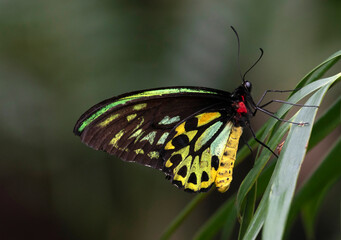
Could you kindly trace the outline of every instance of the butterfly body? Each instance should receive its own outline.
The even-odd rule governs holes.
[[[97,150],[102,150],[118,157],[123,160],[135,162],[161,170],[165,173],[168,179],[178,187],[191,192],[198,192],[207,191],[214,183],[220,192],[226,192],[232,180],[232,172],[239,141],[243,128],[249,121],[254,103],[250,94],[251,86],[250,82],[245,82],[232,93],[214,89],[194,87],[175,87],[154,89],[132,92],[108,99],[94,106],[84,113],[77,122],[74,129],[74,133],[79,136],[84,143]]]

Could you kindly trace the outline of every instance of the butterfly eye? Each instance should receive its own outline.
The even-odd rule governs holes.
[[[247,81],[244,82],[244,87],[250,92],[251,92],[252,86],[251,82]]]

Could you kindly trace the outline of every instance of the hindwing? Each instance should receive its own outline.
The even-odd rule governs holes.
[[[172,183],[187,191],[194,192],[208,191],[215,182],[219,191],[224,192],[228,189],[229,185],[232,180],[232,172],[239,139],[241,132],[241,127],[235,127],[230,120],[231,116],[226,110],[218,110],[220,111],[205,112],[189,117],[177,125],[170,134],[166,141],[163,149],[161,152],[162,157],[165,161],[163,169]]]

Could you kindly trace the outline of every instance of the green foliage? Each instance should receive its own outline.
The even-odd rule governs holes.
[[[300,213],[302,213],[303,221],[308,237],[312,238],[314,234],[313,227],[320,205],[329,189],[341,175],[341,167],[337,162],[340,145],[340,140],[334,145],[319,167],[298,192],[294,195],[299,172],[307,150],[311,149],[324,139],[332,131],[340,125],[340,99],[339,97],[314,125],[301,126],[286,124],[279,125],[277,119],[270,119],[257,133],[257,137],[264,141],[269,140],[265,143],[273,150],[284,136],[288,133],[286,140],[278,160],[266,166],[272,154],[268,151],[259,149],[255,164],[242,183],[236,196],[230,197],[203,226],[194,237],[198,239],[209,239],[218,233],[221,228],[225,239],[232,231],[233,221],[240,220],[239,239],[255,239],[263,227],[262,235],[263,239],[281,239],[289,234],[290,227]],[[341,51],[338,51],[307,74],[297,85],[298,90],[291,95],[287,102],[295,103],[310,95],[305,105],[320,105],[328,89],[341,79],[341,73],[327,78],[320,78],[341,58]],[[313,123],[317,112],[317,108],[311,107],[303,107],[292,117],[290,121]],[[279,118],[283,118],[290,109],[290,105],[283,105],[276,114]],[[244,147],[239,152],[237,158],[239,163],[247,157],[249,150]],[[253,149],[256,143],[252,138],[248,143]],[[256,206],[256,199],[261,201]],[[182,215],[181,221],[186,217]]]

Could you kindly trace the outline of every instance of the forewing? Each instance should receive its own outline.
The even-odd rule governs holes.
[[[228,93],[206,88],[194,88],[188,87],[178,88],[173,88],[148,90],[130,93],[106,100],[96,105],[83,114],[75,125],[74,133],[80,136],[84,143],[97,150],[102,150],[111,154],[119,157],[123,160],[136,162],[159,169],[163,169],[164,161],[160,156],[160,152],[174,127],[191,116],[211,108],[226,104],[224,98]]]

